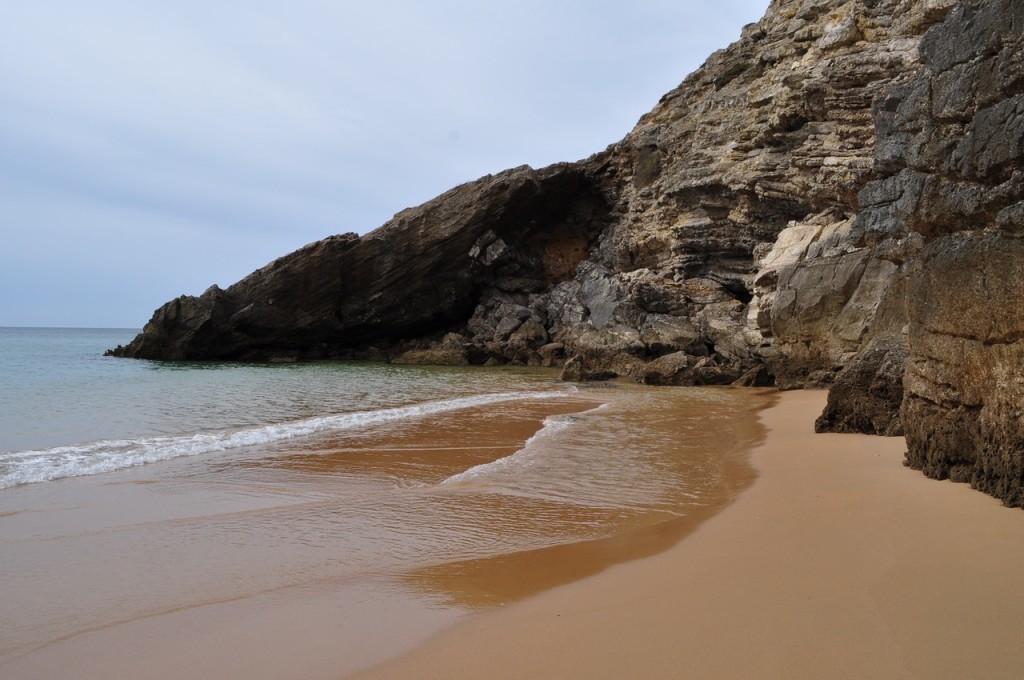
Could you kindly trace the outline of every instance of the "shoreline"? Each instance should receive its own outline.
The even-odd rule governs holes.
[[[670,549],[729,506],[756,481],[757,474],[750,462],[751,452],[764,441],[766,432],[757,415],[773,403],[778,392],[772,389],[742,388],[742,395],[734,404],[728,432],[709,430],[698,433],[672,432],[673,437],[697,437],[720,454],[718,487],[705,495],[702,506],[688,506],[684,514],[652,523],[629,527],[608,536],[507,553],[484,558],[453,562],[407,571],[400,580],[421,592],[431,592],[473,613],[484,613],[593,576],[615,566],[649,558]],[[581,392],[580,399],[597,399],[596,395]],[[702,386],[701,390],[722,389]]]
[[[482,612],[668,549],[731,503],[754,479],[749,453],[765,436],[756,414],[773,398],[767,391],[671,391],[630,385],[582,391],[567,398],[484,406],[394,427],[321,437],[315,447],[234,453],[220,457],[184,459],[5,490],[4,569],[19,579],[4,598],[20,615],[4,623],[0,676],[20,679],[70,677],[80,678],[153,677],[329,678],[364,670],[416,648],[435,635]],[[432,565],[412,552],[386,563],[365,557],[383,537],[400,550],[423,537],[434,526],[439,547],[461,537],[445,527],[526,548],[487,556],[456,544],[449,551],[467,557]],[[357,533],[366,525],[363,508],[405,534]],[[563,429],[557,425],[599,413],[605,414],[588,426]],[[663,507],[636,510],[649,493],[662,493]],[[602,473],[565,475],[552,461]],[[543,545],[544,530],[556,537],[582,537],[563,544]],[[616,522],[613,532],[588,538],[601,523]],[[421,508],[424,520],[399,513],[392,508]],[[482,468],[484,473],[446,486],[447,481]],[[510,474],[499,462],[524,456]],[[442,523],[428,513],[435,507],[447,510]],[[700,412],[701,418],[678,418],[680,412]],[[638,472],[656,463],[658,475]]]
[[[813,433],[813,419],[825,404],[824,392],[787,392],[759,416],[769,435],[750,455],[759,480],[735,501],[665,553],[625,564],[452,626],[407,655],[350,677],[359,679],[576,677],[717,678],[1017,678],[1024,663],[1024,646],[1020,645],[1019,614],[1024,608],[1024,584],[1017,573],[1024,560],[1024,516],[963,485],[931,480],[903,466],[904,439]]]
[[[320,440],[317,446],[291,449],[247,462],[237,451],[219,459],[176,458],[157,463],[1,490],[0,517],[6,519],[0,541],[8,552],[5,570],[20,577],[21,588],[1,591],[11,608],[31,615],[2,622],[0,629],[0,676],[13,679],[142,677],[155,678],[245,677],[254,680],[286,677],[331,678],[342,668],[365,668],[413,647],[467,614],[466,608],[444,604],[435,594],[412,589],[394,569],[366,569],[343,575],[303,574],[292,542],[283,561],[252,565],[239,558],[228,564],[212,561],[190,543],[202,540],[211,522],[236,523],[236,529],[260,520],[261,513],[281,514],[312,504],[320,514],[334,511],[333,494],[359,496],[361,487],[335,483],[338,476],[361,474],[368,479],[410,474],[405,469],[439,458],[444,464],[430,470],[437,477],[512,455],[544,428],[547,418],[580,413],[600,403],[575,397],[463,408],[438,418],[414,420],[367,440],[363,431],[342,432]],[[146,555],[155,543],[175,559],[174,568],[162,570]],[[217,586],[200,591],[204,571],[217,569],[223,575]],[[145,606],[132,604],[164,591],[170,594]],[[456,424],[474,423],[470,441]],[[173,527],[182,527],[191,541],[182,543]],[[53,612],[41,623],[32,619],[43,609]],[[195,585],[182,575],[190,571],[201,578]],[[223,472],[197,473],[203,464]],[[322,515],[312,526],[321,530],[327,521]],[[234,466],[252,471],[226,475]],[[93,545],[97,536],[103,538],[103,550]],[[106,593],[101,599],[88,595],[93,591]],[[62,623],[77,615],[77,624]]]

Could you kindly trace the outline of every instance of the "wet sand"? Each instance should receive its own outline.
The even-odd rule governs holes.
[[[317,451],[294,450],[184,460],[8,490],[0,498],[0,570],[9,575],[0,590],[7,607],[0,621],[0,678],[148,678],[336,678],[402,654],[485,607],[511,602],[669,548],[735,499],[754,480],[747,453],[765,434],[755,417],[768,398],[764,392],[700,391],[698,398],[679,391],[626,387],[586,390],[577,397],[468,409],[446,417],[322,439]],[[579,429],[580,465],[592,467],[621,459],[626,451],[609,436],[646,437],[672,454],[659,461],[663,485],[694,478],[687,451],[697,451],[713,463],[692,507],[670,499],[664,509],[634,513],[511,494],[495,478],[483,485],[437,486],[449,475],[514,454],[551,417],[573,417],[615,400],[633,409],[595,433]],[[488,540],[537,535],[543,545],[546,530],[567,544],[418,566],[412,545],[438,544],[442,555],[457,536],[429,517],[394,516],[395,529],[412,560],[382,564],[361,550],[381,536],[352,536],[366,517],[382,517],[389,502],[416,503],[424,510],[441,506],[447,524],[457,525],[468,517],[490,522],[463,526]],[[631,470],[616,467],[604,493],[645,496],[644,489],[629,488]],[[371,515],[356,515],[355,524],[335,515],[339,501],[348,495],[353,513],[365,504]],[[574,531],[583,536],[621,514],[610,535],[595,540],[571,539]],[[567,489],[594,492],[581,472]],[[679,418],[680,411],[702,408],[699,419]],[[646,427],[633,429],[638,407],[646,415]],[[428,519],[439,533],[421,535]],[[606,451],[592,450],[594,436]],[[536,469],[513,473],[513,481]]]
[[[447,563],[408,572],[402,579],[417,591],[432,593],[450,603],[476,610],[512,603],[561,585],[597,574],[613,565],[649,557],[669,549],[737,499],[755,480],[756,474],[749,460],[750,451],[764,439],[765,431],[756,414],[771,403],[776,393],[768,388],[742,391],[730,390],[723,392],[732,396],[727,410],[708,409],[705,425],[696,432],[685,419],[680,419],[680,427],[664,423],[650,424],[679,449],[696,446],[712,451],[720,469],[715,485],[703,491],[700,505],[687,506],[684,514],[635,524],[626,522],[614,536],[504,554],[486,558]],[[668,396],[670,389],[660,387],[653,390]],[[723,415],[730,420],[724,428]],[[710,391],[717,388],[697,388]]]
[[[354,677],[362,679],[457,678],[789,678],[1019,678],[1024,661],[1020,614],[1024,609],[1024,514],[962,485],[930,480],[902,466],[903,439],[813,433],[813,420],[825,404],[824,392],[789,392],[761,416],[769,435],[751,459],[760,477],[738,500],[671,549],[459,623],[406,656]]]
[[[8,581],[0,587],[5,606],[0,619],[0,678],[15,680],[244,677],[253,680],[333,678],[342,670],[362,669],[411,648],[468,613],[433,593],[410,589],[398,575],[368,565],[338,575],[301,559],[302,536],[275,552],[258,549],[234,551],[231,544],[256,540],[238,531],[244,527],[272,542],[282,530],[280,515],[308,506],[312,524],[327,525],[335,494],[355,494],[370,479],[422,478],[435,481],[471,466],[511,455],[552,416],[576,413],[599,406],[599,402],[575,398],[466,409],[448,417],[324,439],[319,451],[290,450],[278,456],[201,461],[183,459],[110,473],[6,490],[0,500],[0,563]],[[310,522],[285,519],[284,531],[310,532]]]

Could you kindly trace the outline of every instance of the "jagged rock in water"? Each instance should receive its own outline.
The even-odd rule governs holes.
[[[372,346],[383,348],[398,344],[392,354],[429,348],[400,344],[466,324],[483,291],[513,286],[519,290],[540,289],[570,275],[603,225],[608,206],[583,166],[558,165],[539,171],[521,167],[465,184],[419,207],[401,212],[385,226],[361,238],[354,235],[329,237],[275,261],[227,289],[212,288],[199,297],[183,296],[158,309],[143,331],[131,344],[111,352],[119,356],[164,359],[268,359],[284,355],[307,359],[356,355]],[[502,335],[502,341],[547,342],[540,332]]]

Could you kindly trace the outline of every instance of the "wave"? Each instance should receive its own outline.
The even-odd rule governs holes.
[[[499,473],[518,468],[527,467],[534,463],[538,454],[545,449],[539,443],[569,428],[579,421],[581,416],[605,409],[606,403],[581,413],[550,416],[545,419],[540,429],[524,443],[523,447],[512,454],[487,463],[474,466],[462,472],[451,476],[442,481],[440,485],[454,485],[459,486],[482,481]]]
[[[106,440],[80,445],[62,446],[45,449],[0,453],[0,489],[70,477],[99,474],[135,466],[178,458],[219,452],[248,446],[263,445],[316,434],[362,428],[390,422],[413,419],[463,409],[518,400],[532,400],[565,397],[572,391],[503,392],[425,402],[406,406],[345,413],[226,431],[197,433],[190,435]]]

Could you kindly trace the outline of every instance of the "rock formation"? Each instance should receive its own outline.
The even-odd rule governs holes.
[[[909,450],[907,461],[930,476],[968,482],[1014,506],[1024,505],[1024,316],[1019,307],[1024,299],[1024,4],[1019,0],[965,0],[946,21],[929,32],[920,45],[924,67],[912,84],[899,92],[887,144],[900,150],[901,163],[892,163],[887,177],[879,181],[877,194],[898,197],[889,204],[895,221],[920,235],[925,245],[911,267],[906,298],[909,321],[908,356],[902,414]]]
[[[369,235],[331,237],[279,259],[227,289],[176,299],[158,310],[141,335],[114,355],[153,358],[288,360],[349,357],[420,363],[513,363],[564,367],[566,380],[621,375],[652,384],[777,384],[783,389],[834,385],[818,429],[907,435],[911,464],[934,476],[967,480],[1013,504],[1021,504],[1021,344],[1024,328],[1013,308],[1024,283],[1017,234],[1024,230],[1021,158],[1024,119],[1020,1],[1005,0],[774,0],[765,16],[662,99],[623,140],[583,161],[535,170],[524,166],[468,183],[395,218]]]
[[[411,349],[427,359],[416,339],[456,328],[464,329],[486,290],[491,303],[505,296],[510,302],[492,309],[502,347],[512,354],[519,345],[535,348],[546,338],[538,307],[524,305],[530,295],[572,275],[607,218],[608,205],[584,167],[557,165],[538,171],[524,166],[462,185],[421,206],[401,212],[386,225],[361,238],[353,234],[330,237],[282,257],[224,290],[214,286],[198,297],[183,296],[159,308],[142,333],[128,346],[112,351],[119,356],[165,359],[316,359],[365,354],[380,358],[389,354],[371,347]],[[456,343],[461,364],[481,358],[487,348]],[[435,357],[451,357],[451,338],[432,350]]]
[[[618,374],[658,383],[724,383],[769,363],[785,386],[801,386],[810,374],[823,383],[862,345],[864,318],[877,312],[873,304],[855,298],[868,280],[880,287],[894,265],[873,260],[865,246],[848,235],[858,190],[872,178],[875,135],[870,104],[889,83],[916,71],[919,34],[939,16],[916,0],[776,0],[762,22],[746,27],[739,42],[717,53],[658,104],[624,140],[584,161],[536,170],[519,168],[463,185],[419,207],[407,210],[365,237],[335,236],[283,257],[224,291],[214,287],[199,297],[184,296],[160,308],[137,339],[115,355],[175,359],[303,359],[365,355],[403,361],[558,364],[579,356],[580,376]],[[801,252],[777,253],[782,230],[791,235]],[[756,252],[771,262],[759,276]]]

